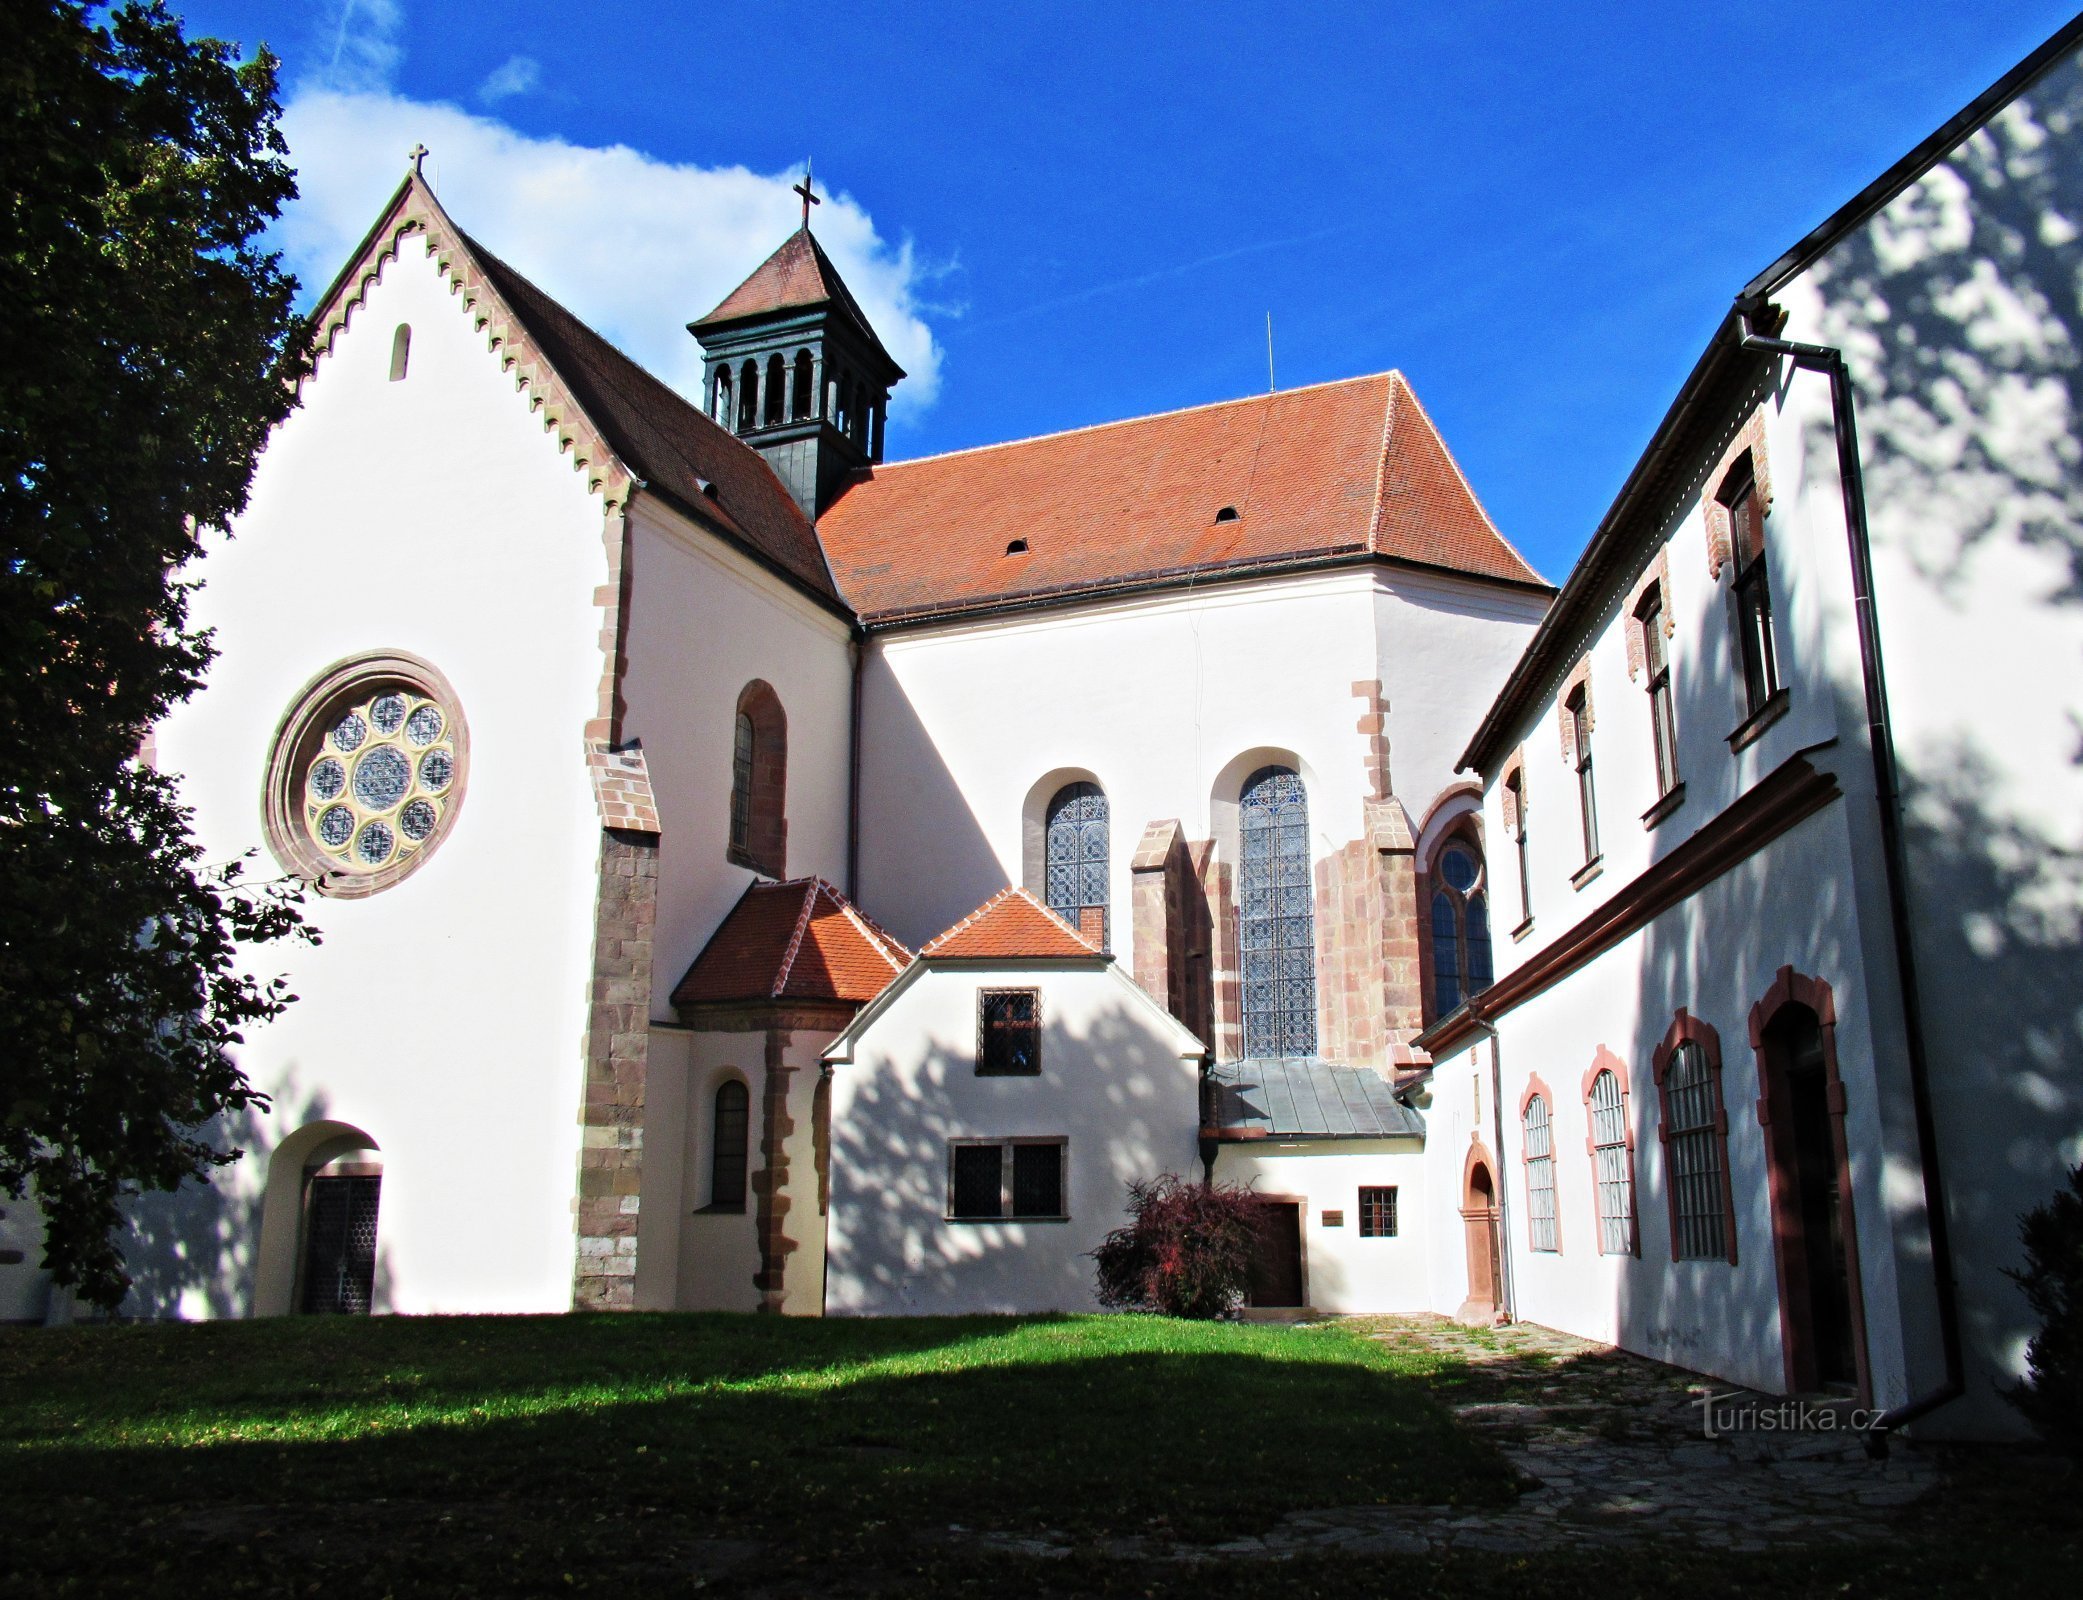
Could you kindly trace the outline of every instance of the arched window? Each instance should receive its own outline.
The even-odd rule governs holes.
[[[730,428],[734,421],[733,382],[731,370],[728,366],[720,366],[715,375],[712,416],[723,427]]]
[[[307,1166],[302,1258],[297,1309],[306,1314],[368,1314],[372,1307],[383,1162],[373,1149],[359,1149]]]
[[[1464,836],[1454,836],[1445,843],[1434,861],[1431,876],[1434,886],[1430,917],[1432,942],[1435,1016],[1443,1016],[1494,981],[1483,858],[1475,843]]]
[[[1722,1068],[1717,1031],[1681,1010],[1655,1056],[1653,1068],[1660,1095],[1673,1259],[1725,1259],[1733,1266],[1737,1260],[1727,1149],[1727,1121],[1722,1091]]]
[[[1065,786],[1052,798],[1047,809],[1045,838],[1046,898],[1047,905],[1095,944],[1108,948],[1108,873],[1109,815],[1106,794],[1095,782],[1077,782]]]
[[[717,1087],[713,1102],[710,1211],[742,1212],[745,1204],[749,1126],[749,1093],[744,1082],[732,1079]]]
[[[1313,1056],[1317,1047],[1312,884],[1307,799],[1302,780],[1292,768],[1270,765],[1252,774],[1240,795],[1239,899],[1244,1043],[1246,1057]]]
[[[1528,1093],[1521,1110],[1527,1180],[1530,1249],[1543,1252],[1559,1252],[1559,1242],[1550,1101],[1545,1091],[1535,1090]]]
[[[759,378],[759,369],[757,363],[749,359],[743,363],[739,376],[739,392],[736,431],[743,433],[756,428]]]
[[[802,420],[811,416],[814,382],[814,366],[812,354],[808,349],[801,349],[795,354],[790,403],[790,420]]]
[[[757,679],[741,691],[734,720],[730,802],[729,860],[769,876],[781,878],[785,867],[786,717],[778,697],[769,685]]]
[[[393,382],[402,381],[407,375],[411,337],[410,324],[400,323],[394,332],[389,378]]]
[[[764,424],[770,426],[779,424],[785,420],[785,406],[788,390],[787,364],[783,356],[777,353],[770,356],[766,366],[765,385]]]
[[[1610,1065],[1595,1065],[1586,1088],[1601,1254],[1634,1255],[1636,1240],[1632,1151],[1624,1088],[1619,1073]],[[1602,1050],[1601,1063],[1615,1059]]]

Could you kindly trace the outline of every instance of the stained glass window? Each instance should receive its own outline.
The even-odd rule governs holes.
[[[1269,766],[1251,775],[1240,796],[1239,920],[1245,1056],[1313,1056],[1317,1044],[1312,880],[1306,791],[1298,774],[1287,767]]]
[[[742,1081],[730,1080],[718,1087],[713,1100],[713,1135],[710,1209],[716,1211],[743,1211],[745,1203],[749,1134],[749,1091]]]
[[[1486,866],[1472,840],[1456,835],[1440,850],[1431,872],[1436,883],[1430,910],[1434,1018],[1445,1015],[1494,981],[1486,897],[1482,886]]]
[[[755,730],[752,717],[741,710],[735,719],[730,822],[730,843],[741,851],[746,848],[750,830],[755,744]]]
[[[1108,804],[1105,792],[1092,782],[1077,782],[1062,788],[1049,803],[1046,821],[1046,902],[1052,910],[1104,948],[1108,946]]]
[[[453,717],[415,687],[394,682],[364,686],[347,706],[329,716],[327,733],[309,760],[301,785],[304,827],[330,866],[350,875],[390,869],[414,857],[436,837],[447,808],[452,806],[457,754]]]

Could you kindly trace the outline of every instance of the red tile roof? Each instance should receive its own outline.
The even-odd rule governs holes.
[[[818,877],[780,882],[754,882],[716,930],[674,990],[671,1001],[678,1006],[782,1000],[835,1000],[864,1004],[882,991],[909,962],[912,953],[853,906],[835,887]]]
[[[707,330],[780,311],[807,310],[835,302],[880,351],[880,342],[866,316],[852,296],[834,265],[805,225],[789,238],[713,311],[690,325],[690,330]]]
[[[1013,887],[1003,891],[921,948],[921,959],[981,959],[1004,960],[1045,959],[1087,959],[1105,954],[1099,947],[1086,940],[1024,888]]]
[[[1132,581],[1226,570],[1273,569],[1328,555],[1378,555],[1521,584],[1544,582],[1494,528],[1402,374],[1391,372],[876,468],[850,487],[817,525],[841,591],[866,621],[937,612],[1017,598],[1098,589]],[[1024,553],[1007,553],[1013,540],[1027,541]]]
[[[840,604],[810,521],[761,456],[620,351],[515,270],[465,235],[465,242],[492,285],[629,469],[699,522],[704,522],[834,607]]]

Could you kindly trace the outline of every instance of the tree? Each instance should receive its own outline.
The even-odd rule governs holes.
[[[2033,1423],[2048,1442],[2073,1457],[2083,1460],[2083,1165],[2070,1170],[2065,1187],[2021,1218],[2020,1231],[2026,1262],[2024,1269],[2006,1271],[2021,1287],[2041,1326],[2027,1345],[2028,1379],[2006,1391],[2008,1399]]]
[[[1150,1310],[1187,1318],[1212,1318],[1229,1314],[1241,1303],[1248,1283],[1250,1266],[1267,1219],[1265,1205],[1249,1190],[1237,1185],[1197,1184],[1169,1172],[1154,1180],[1131,1183],[1129,1194],[1130,1226],[1112,1231],[1093,1254],[1097,1262],[1097,1291],[1101,1304],[1110,1308]]]
[[[124,1192],[172,1188],[236,1157],[204,1136],[210,1119],[262,1104],[231,1056],[243,1026],[274,1016],[292,996],[241,970],[238,946],[299,931],[294,888],[245,886],[241,863],[206,867],[169,779],[137,758],[151,727],[200,683],[212,645],[187,623],[191,584],[177,575],[199,549],[197,529],[220,527],[242,507],[259,446],[290,407],[303,339],[291,305],[296,285],[255,241],[295,189],[279,130],[274,58],[240,62],[222,41],[188,41],[157,0],[112,11],[62,0],[10,4],[7,49],[0,57],[0,351],[0,985],[0,1189],[19,1199],[32,1185],[47,1222],[45,1265],[94,1303],[115,1306],[128,1284],[116,1235]]]

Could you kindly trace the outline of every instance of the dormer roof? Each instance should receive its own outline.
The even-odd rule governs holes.
[[[675,1006],[797,1001],[840,1001],[859,1005],[873,999],[908,965],[912,952],[866,917],[832,885],[819,877],[751,884],[702,949],[671,995]]]
[[[920,952],[921,960],[967,960],[1014,961],[1106,958],[1106,952],[1084,938],[1023,887],[1005,889],[924,946]]]

